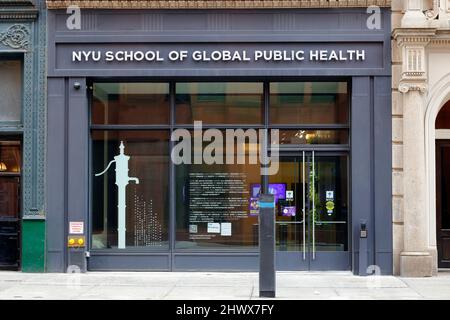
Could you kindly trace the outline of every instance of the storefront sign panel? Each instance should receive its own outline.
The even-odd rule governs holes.
[[[279,70],[297,68],[307,69],[326,68],[341,69],[345,68],[360,69],[383,69],[383,44],[376,43],[275,43],[254,43],[250,44],[242,43],[208,44],[200,43],[178,44],[60,44],[56,46],[57,57],[56,62],[56,70],[88,70],[93,71],[110,70],[178,70],[192,72],[192,70],[242,69],[249,70]]]

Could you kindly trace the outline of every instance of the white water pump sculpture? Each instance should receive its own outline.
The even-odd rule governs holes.
[[[129,164],[130,156],[124,154],[125,147],[122,140],[119,149],[120,147],[120,154],[114,157],[114,160],[111,161],[103,172],[95,175],[96,177],[104,175],[109,169],[114,162],[116,165],[115,173],[116,171],[116,179],[115,183],[118,188],[118,249],[126,249],[126,188],[130,181],[133,181],[137,184],[139,184],[139,178],[130,177],[128,176],[129,168]]]

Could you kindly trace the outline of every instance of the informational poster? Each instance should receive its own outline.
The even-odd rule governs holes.
[[[255,197],[251,197],[249,203],[249,216],[258,216],[259,212],[259,198]]]
[[[189,224],[189,233],[193,234],[198,233],[198,225],[195,225],[191,224],[190,226]]]
[[[189,173],[189,223],[193,224],[206,223],[217,223],[237,220],[247,218],[249,193],[247,181],[247,175],[244,173],[238,173],[227,172],[223,173]]]
[[[248,219],[249,205],[248,200],[250,196],[249,184],[247,180],[247,174],[240,172],[197,172],[193,173],[189,173],[189,179],[185,189],[189,215],[189,240],[209,240],[222,237],[233,237],[232,225],[244,219]],[[255,198],[254,204],[255,215],[259,212],[257,198]]]
[[[221,233],[221,224],[219,223],[208,223],[207,226],[207,232],[210,233]]]
[[[232,223],[221,223],[221,236],[232,236]]]
[[[326,191],[326,207],[328,216],[330,216],[334,213],[335,205],[334,195],[334,191]]]
[[[294,198],[294,191],[289,190],[287,191],[286,192],[286,200],[293,200]]]
[[[326,199],[329,201],[334,200],[334,191],[326,191]]]

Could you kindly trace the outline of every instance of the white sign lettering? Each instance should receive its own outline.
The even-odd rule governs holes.
[[[72,62],[87,62],[91,61],[96,62],[102,61],[111,62],[144,62],[161,63],[165,61],[176,62],[182,62],[189,60],[196,62],[212,63],[217,62],[256,62],[260,61],[269,62],[299,62],[307,60],[315,62],[330,61],[366,61],[366,51],[353,49],[343,50],[332,50],[318,49],[307,52],[303,50],[256,50],[252,52],[245,50],[216,50],[212,51],[196,50],[191,52],[186,50],[175,51],[171,51],[165,54],[158,50],[140,51],[125,51],[121,50],[115,51],[86,50],[72,51]]]

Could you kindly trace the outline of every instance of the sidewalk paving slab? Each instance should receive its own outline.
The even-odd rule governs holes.
[[[17,272],[0,272],[0,299],[61,299],[65,300],[80,299],[108,300],[113,299],[133,299],[206,300],[211,299],[240,300],[259,299],[258,273],[170,272],[92,272],[81,274],[32,274]],[[392,276],[364,277],[355,276],[348,272],[277,272],[277,299],[311,300],[378,299],[450,299],[450,273],[440,273],[437,277],[425,278],[404,278]]]

